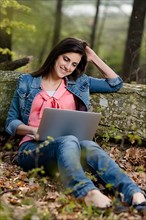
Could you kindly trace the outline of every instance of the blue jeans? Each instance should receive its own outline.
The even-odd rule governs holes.
[[[68,189],[73,193],[75,197],[79,198],[85,196],[89,191],[97,188],[91,180],[91,179],[86,176],[84,170],[87,166],[95,176],[99,180],[105,185],[107,184],[111,184],[113,190],[123,194],[125,203],[131,205],[132,197],[135,192],[141,192],[140,188],[133,182],[108,155],[101,147],[94,142],[86,140],[79,142],[77,138],[71,135],[68,136],[59,137],[52,141],[43,145],[42,146],[43,142],[29,141],[22,144],[18,153],[18,162],[21,167],[26,171],[38,167],[43,166],[47,174],[50,174],[54,166],[54,165],[59,169],[60,175],[65,186]]]

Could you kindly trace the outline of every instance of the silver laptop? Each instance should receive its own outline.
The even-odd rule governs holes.
[[[49,135],[51,138],[55,138],[60,136],[69,135],[73,135],[77,137],[80,141],[83,140],[92,140],[96,131],[98,125],[101,117],[100,113],[70,110],[66,110],[51,108],[45,108],[42,117],[38,130],[39,138],[40,141],[46,140],[46,139]]]

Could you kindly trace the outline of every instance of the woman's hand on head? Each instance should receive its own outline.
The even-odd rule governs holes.
[[[94,56],[96,55],[97,56],[95,52],[88,46],[87,45],[85,49],[87,57],[87,61],[90,62],[92,61]]]
[[[98,69],[103,74],[104,78],[117,78],[118,75],[100,58],[89,46],[86,46],[85,51],[86,51],[87,59],[88,62],[92,62]]]

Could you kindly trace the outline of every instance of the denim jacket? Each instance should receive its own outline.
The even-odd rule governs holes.
[[[33,77],[29,74],[22,74],[19,78],[15,92],[9,109],[8,114],[6,121],[6,130],[9,134],[14,135],[18,126],[23,123],[27,125],[28,123],[31,107],[34,97],[42,90],[41,85],[41,81],[42,77],[41,76],[37,77]],[[104,93],[115,92],[121,88],[123,84],[122,80],[119,76],[113,79],[99,79],[92,77],[88,76],[84,74],[75,81],[69,80],[67,77],[65,78],[66,82],[66,88],[73,94],[79,98],[81,104],[78,110],[82,110],[86,111],[89,110],[90,104],[90,96],[89,98],[90,93]]]

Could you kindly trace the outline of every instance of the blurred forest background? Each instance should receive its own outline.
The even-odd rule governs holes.
[[[0,0],[0,70],[16,70],[20,72],[30,72],[36,70],[44,61],[52,47],[60,40],[66,37],[77,37],[88,41],[90,45],[100,57],[122,77],[126,83],[140,83],[145,84],[146,66],[146,28],[145,24],[146,20],[146,0]],[[93,67],[89,65],[86,73],[93,76],[100,76],[99,73],[95,72]]]
[[[14,70],[18,72],[31,72],[36,70],[43,63],[51,49],[58,41],[66,37],[77,37],[88,41],[90,45],[100,57],[124,79],[124,82],[146,84],[146,0],[0,0],[0,72]],[[17,147],[19,139],[4,137],[0,133],[0,197],[1,201],[0,208],[0,219],[3,220],[41,220],[58,219],[91,220],[95,219],[140,220],[144,219],[143,214],[137,212],[131,207],[125,212],[115,214],[115,206],[119,207],[114,197],[111,196],[114,206],[106,210],[101,210],[85,206],[80,202],[71,197],[68,192],[64,191],[62,184],[60,184],[60,177],[57,173],[56,178],[37,174],[43,174],[43,168],[37,168],[27,173],[21,170],[15,163],[18,148]],[[100,140],[100,145],[141,188],[145,191],[145,153],[146,149],[140,144],[141,140],[137,134],[129,133],[128,137],[130,142],[126,143],[125,138],[127,127],[123,133],[124,137],[118,144],[116,140],[111,144],[111,137],[118,129],[114,126],[110,126],[109,132],[105,131],[105,137],[103,134],[103,141]],[[87,69],[87,74],[94,76],[101,77],[93,65],[89,65]],[[8,101],[6,89],[3,86],[6,101],[3,106],[3,110]],[[128,103],[128,115],[135,112],[132,107],[129,111],[129,104]],[[127,121],[128,127],[132,120],[130,116]],[[137,121],[140,116],[141,118],[143,113],[135,116]],[[95,181],[95,179],[89,173],[88,177]],[[135,130],[135,125],[131,124],[131,128]],[[107,184],[107,189],[111,189],[111,185]],[[104,192],[102,185],[100,189]],[[129,103],[133,102],[133,98]]]

